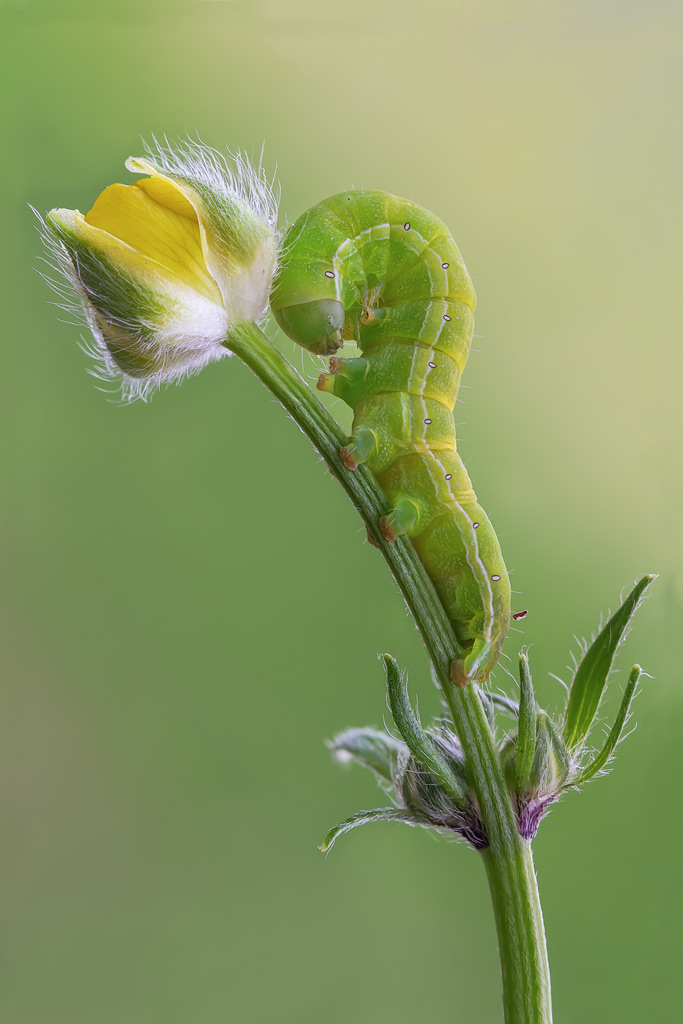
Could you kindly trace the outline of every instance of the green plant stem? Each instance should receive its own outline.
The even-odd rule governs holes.
[[[544,925],[530,842],[518,836],[516,841],[495,850],[492,846],[481,852],[487,873],[497,931],[502,977],[505,1022],[552,1022],[549,964],[547,957]]]
[[[232,327],[225,345],[257,375],[304,432],[348,495],[364,521],[370,536],[385,558],[421,634],[460,739],[490,845],[483,853],[494,906],[504,993],[505,1024],[551,1024],[550,982],[542,917],[529,844],[519,836],[515,814],[478,688],[474,684],[457,688],[450,679],[450,661],[463,655],[437,594],[410,542],[405,537],[388,544],[378,529],[379,518],[386,512],[386,502],[372,474],[363,466],[351,473],[340,460],[339,449],[348,442],[340,427],[299,374],[257,326],[243,323]]]

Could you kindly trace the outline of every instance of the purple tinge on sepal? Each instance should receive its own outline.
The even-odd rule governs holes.
[[[557,799],[557,795],[543,799],[533,799],[522,804],[518,810],[518,825],[520,834],[522,838],[530,840],[534,838],[542,819],[549,809],[551,804]]]

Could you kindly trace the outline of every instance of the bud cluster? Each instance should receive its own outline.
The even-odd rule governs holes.
[[[411,824],[451,833],[467,841],[477,849],[484,849],[489,842],[467,779],[463,753],[458,739],[445,723],[440,722],[422,733],[422,745],[431,748],[430,768],[426,766],[425,761],[413,753],[406,742],[387,733],[370,728],[349,730],[336,736],[329,746],[336,760],[342,763],[354,762],[372,769],[398,811],[387,813],[389,809],[368,813],[379,816],[375,820],[390,816]],[[322,847],[329,849],[339,833],[333,828]],[[347,832],[349,822],[338,827]],[[413,739],[414,733],[412,729],[406,733]]]
[[[531,841],[550,806],[566,791],[604,773],[623,734],[642,670],[637,665],[631,670],[615,723],[601,749],[597,753],[590,748],[589,737],[618,650],[643,595],[655,576],[646,576],[636,585],[613,617],[588,645],[574,675],[560,722],[537,706],[527,654],[520,652],[520,701],[499,694],[480,691],[489,711],[490,728],[495,737],[497,710],[515,717],[517,727],[505,733],[497,749],[522,837]],[[373,729],[351,729],[337,736],[329,746],[338,760],[356,762],[373,769],[394,807],[360,812],[329,831],[321,847],[326,852],[341,834],[369,821],[394,820],[455,834],[480,851],[488,846],[488,837],[478,809],[475,787],[469,774],[459,739],[444,719],[424,730],[410,703],[404,675],[390,655],[382,655],[387,675],[387,701],[401,739]]]
[[[539,710],[537,714],[533,755],[529,771],[525,778],[521,779],[518,767],[520,758],[519,731],[515,731],[505,739],[500,751],[500,755],[506,779],[518,817],[520,834],[525,838],[532,839],[536,833],[540,821],[553,802],[557,800],[567,786],[571,785],[571,762],[557,725],[547,713]]]
[[[439,781],[414,755],[410,755],[402,764],[398,782],[399,799],[403,806],[424,826],[452,831],[478,849],[483,849],[488,842],[484,825],[477,810],[476,801],[468,783],[463,753],[456,735],[442,723],[435,728],[427,730],[426,734],[432,741],[436,749],[461,783],[464,796],[456,802],[445,792]]]

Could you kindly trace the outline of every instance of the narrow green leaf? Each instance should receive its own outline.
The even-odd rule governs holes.
[[[455,774],[443,756],[439,752],[431,739],[424,731],[418,718],[414,712],[408,696],[405,676],[391,655],[385,654],[380,656],[385,666],[389,706],[398,730],[413,754],[438,781],[449,797],[460,806],[465,806],[468,802],[464,790]]]
[[[400,821],[412,825],[416,824],[414,817],[406,811],[397,810],[393,808],[381,808],[370,811],[359,811],[332,828],[328,831],[319,848],[324,853],[328,852],[340,836],[359,826],[376,821]]]
[[[579,665],[572,682],[565,715],[564,738],[567,747],[571,750],[580,746],[587,735],[597,712],[612,666],[617,649],[624,637],[631,620],[647,587],[656,579],[656,575],[647,575],[641,579],[587,650]]]
[[[643,671],[639,665],[635,665],[632,669],[622,699],[619,711],[614,725],[602,749],[575,781],[576,785],[586,782],[596,776],[605,766],[612,756],[621,738],[625,726],[628,720],[631,704],[639,681]]]
[[[401,754],[408,754],[408,749],[404,743],[387,733],[371,728],[357,728],[347,730],[337,735],[328,745],[334,756],[341,761],[351,760],[374,771],[375,773],[388,781],[392,781],[392,770]]]
[[[520,693],[516,763],[516,776],[518,791],[522,793],[527,792],[536,744],[536,729],[537,707],[531,674],[527,654],[522,651],[519,655]]]
[[[506,712],[515,718],[519,716],[519,704],[515,701],[506,695],[492,691],[488,692],[480,688],[480,693],[484,700]]]

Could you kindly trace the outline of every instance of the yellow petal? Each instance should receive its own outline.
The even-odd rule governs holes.
[[[131,186],[115,184],[105,189],[84,219],[87,223],[116,237],[141,254],[155,261],[166,271],[166,276],[175,279],[190,287],[212,302],[221,304],[221,295],[217,285],[206,266],[197,216],[192,206],[179,189],[165,179],[146,179]]]
[[[176,292],[187,293],[187,286],[176,279],[170,280],[168,273],[158,262],[134,249],[109,232],[89,223],[79,210],[55,209],[49,212],[48,221],[66,232],[78,238],[79,242],[92,249],[94,253],[102,255],[131,277],[141,282],[152,291],[162,290],[172,296]],[[75,267],[77,274],[82,275],[77,261]],[[163,286],[170,281],[170,288]]]
[[[179,166],[172,172],[144,157],[130,157],[126,162],[126,168],[134,173],[151,175],[144,182],[151,182],[157,202],[190,216],[188,206],[192,207],[198,223],[205,267],[220,290],[223,306],[234,320],[256,321],[261,316],[267,305],[277,248],[277,236],[272,226],[256,208],[252,208],[248,196],[239,194],[241,186],[228,178],[223,187],[200,167],[189,166],[181,175]],[[189,204],[185,207],[173,194],[174,188]],[[213,195],[213,202],[206,202]],[[220,168],[216,173],[220,179]]]
[[[180,189],[173,183],[167,179],[156,176],[142,179],[135,183],[137,187],[142,188],[148,196],[162,206],[198,224],[198,217],[195,209],[192,204]]]

